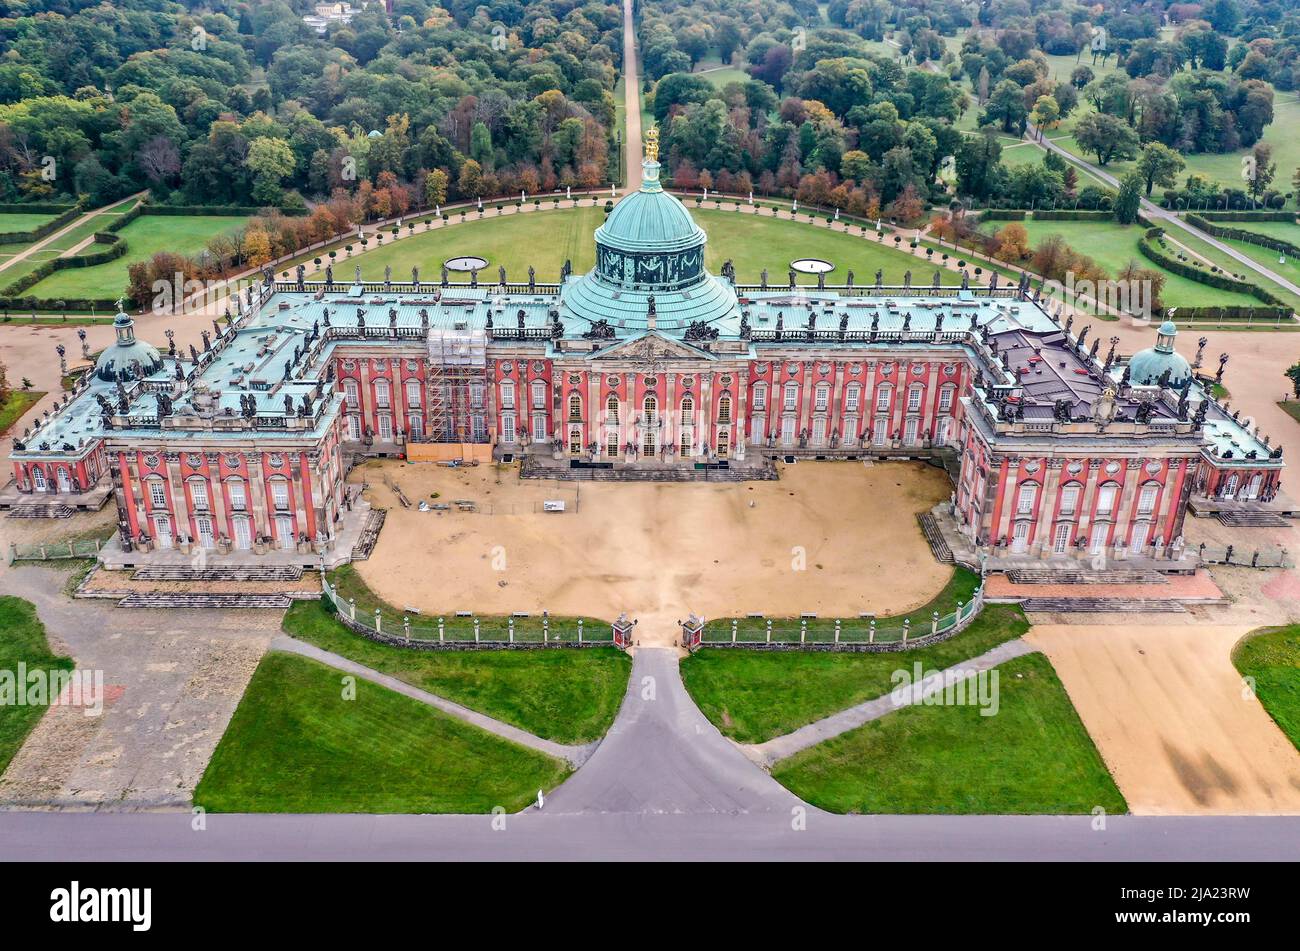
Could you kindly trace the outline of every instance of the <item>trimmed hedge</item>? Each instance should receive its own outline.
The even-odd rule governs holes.
[[[1268,248],[1294,256],[1300,256],[1300,246],[1272,236],[1241,229],[1217,225],[1199,215],[1189,214],[1186,221],[1215,237],[1236,240]]]
[[[986,209],[980,213],[980,222],[999,220],[1000,221],[1024,221],[1028,213],[1026,210],[1008,209]]]
[[[1194,281],[1218,288],[1248,294],[1271,306],[1263,308],[1250,308],[1238,306],[1212,307],[1178,307],[1179,315],[1190,314],[1189,319],[1194,319],[1198,312],[1240,311],[1242,316],[1289,317],[1293,309],[1267,290],[1255,284],[1238,280],[1220,273],[1211,273],[1178,260],[1160,248],[1157,242],[1164,232],[1162,228],[1150,227],[1139,241],[1139,251],[1146,257],[1164,269]]]
[[[1051,220],[1109,221],[1114,220],[1114,212],[1107,210],[1071,210],[1038,210],[1033,212],[1034,219],[1046,221]]]
[[[191,206],[169,205],[149,205],[148,215],[184,216],[253,216],[276,212],[289,217],[306,215],[308,209],[300,207],[242,206]],[[137,208],[145,203],[141,202]]]
[[[1220,211],[1206,210],[1196,213],[1197,217],[1213,221],[1270,221],[1295,222],[1297,218],[1296,212],[1282,211]]]

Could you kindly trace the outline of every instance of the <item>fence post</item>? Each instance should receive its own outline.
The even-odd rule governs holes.
[[[542,621],[543,625],[543,632],[544,644],[548,643],[549,639],[549,617],[544,616]]]
[[[932,617],[932,624],[931,635],[936,634],[938,630],[939,613],[936,611],[934,611]]]
[[[874,641],[876,630],[876,621],[874,618],[869,621],[869,638],[868,643],[874,643]]]
[[[356,621],[356,613],[355,598],[349,598],[349,615],[351,620]]]
[[[733,644],[736,643],[737,637],[737,630],[738,624],[738,620],[733,618],[731,626],[731,641]]]
[[[578,631],[578,642],[580,645],[583,641],[583,619],[579,618],[577,623]]]
[[[478,644],[480,640],[480,624],[479,620],[476,616],[473,621],[475,643]]]
[[[771,643],[772,623],[771,618],[766,619],[766,642]]]
[[[409,646],[411,639],[410,621],[409,616],[404,616],[403,621],[405,640]]]
[[[74,546],[72,540],[67,543],[68,550],[68,554],[69,558],[74,557]]]
[[[440,617],[438,619],[438,637],[439,643],[444,643],[444,618]]]
[[[514,644],[514,618],[510,617],[508,620],[508,637],[509,643]]]
[[[963,619],[964,602],[958,600],[955,615],[954,624],[959,624]]]
[[[834,642],[837,646],[840,642],[841,626],[841,620],[836,618],[835,623]]]
[[[379,608],[376,608],[374,613],[375,617],[375,629],[377,633],[381,633],[382,631],[381,612]]]
[[[910,630],[910,618],[904,618],[902,643],[905,645],[907,642]]]
[[[807,623],[806,619],[801,619],[800,645],[805,644],[807,629]]]

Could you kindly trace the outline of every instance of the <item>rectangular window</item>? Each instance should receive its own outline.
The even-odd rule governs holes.
[[[1141,514],[1149,514],[1154,511],[1159,490],[1159,487],[1155,485],[1147,485],[1142,488],[1139,499],[1138,512]]]
[[[206,482],[196,481],[189,483],[191,500],[195,510],[204,510],[208,508],[209,502]]]
[[[751,443],[760,444],[766,439],[765,428],[765,418],[760,415],[756,415],[751,420],[750,435]]]
[[[923,391],[920,387],[914,387],[909,390],[908,397],[908,412],[915,412],[920,411]]]
[[[539,415],[532,418],[532,440],[539,443],[547,441],[547,421],[545,416]]]
[[[503,442],[508,443],[514,443],[516,440],[516,432],[515,417],[512,415],[504,415],[501,419],[502,424],[501,431],[501,437]]]
[[[487,437],[486,424],[486,418],[482,415],[474,415],[471,419],[471,429],[473,442],[481,442],[485,441]],[[513,417],[511,417],[512,421],[512,432],[513,430]]]
[[[531,389],[532,395],[532,406],[536,409],[546,409],[546,387],[545,383],[539,382],[534,382]]]
[[[166,496],[164,484],[161,480],[151,480],[149,483],[151,505],[156,508],[166,508]]]
[[[859,408],[860,391],[857,386],[852,386],[846,392],[845,410],[849,412],[857,412]]]
[[[890,405],[891,389],[886,386],[880,388],[877,393],[876,408],[878,412],[888,412]]]
[[[794,445],[795,435],[795,418],[787,416],[782,418],[781,429],[781,437],[782,445],[788,447]]]
[[[1012,548],[1013,553],[1023,553],[1027,551],[1029,530],[1030,526],[1028,522],[1019,522],[1014,526]]]
[[[378,417],[379,436],[382,441],[391,441],[393,433],[391,416],[385,414]]]
[[[788,411],[796,410],[798,389],[796,384],[788,384],[784,391],[784,409]]]
[[[1063,488],[1061,493],[1060,512],[1063,515],[1070,515],[1074,514],[1078,501],[1080,490],[1078,486],[1070,485]]]
[[[756,411],[765,409],[767,391],[766,386],[756,386],[753,391],[753,407]]]
[[[408,407],[415,408],[420,407],[421,403],[420,385],[418,381],[409,381],[406,385]]]
[[[887,440],[887,420],[884,418],[877,418],[873,424],[872,439],[873,445],[879,447],[885,445]]]
[[[1099,490],[1096,510],[1098,515],[1109,515],[1113,511],[1117,489],[1114,485],[1105,485]]]
[[[946,387],[941,390],[938,410],[944,412],[950,411],[952,404],[954,391],[954,387]]]
[[[514,384],[506,382],[501,384],[500,390],[501,400],[501,405],[503,409],[509,409],[513,408],[515,404],[514,389]]]
[[[1056,526],[1053,541],[1053,551],[1058,554],[1066,553],[1069,543],[1071,527],[1070,523],[1061,523]]]
[[[823,417],[818,417],[813,420],[812,429],[812,442],[815,447],[821,447],[824,445],[826,436],[826,419]]]
[[[1036,499],[1037,486],[1033,484],[1026,484],[1020,488],[1018,496],[1017,507],[1017,514],[1025,515],[1033,512]]]
[[[475,382],[470,384],[470,399],[472,408],[481,408],[484,406],[485,392],[485,387],[483,383],[479,382]],[[513,385],[511,388],[511,404],[513,407]]]
[[[273,503],[275,509],[280,510],[287,510],[289,506],[289,490],[287,482],[279,480],[271,482]]]
[[[228,484],[228,490],[232,509],[237,510],[244,510],[246,507],[246,492],[243,482],[233,482]]]
[[[905,443],[910,445],[914,444],[918,441],[919,421],[918,417],[912,417],[907,419],[905,430]]]
[[[829,387],[821,386],[815,390],[815,408],[819,411],[824,411],[827,409],[829,397]]]
[[[361,427],[358,415],[348,415],[347,420],[348,440],[356,441],[361,439]]]
[[[419,438],[423,436],[423,418],[419,415],[411,415],[408,420],[409,432],[412,437]]]

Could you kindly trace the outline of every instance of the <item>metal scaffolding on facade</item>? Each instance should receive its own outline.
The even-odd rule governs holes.
[[[428,337],[429,369],[429,441],[445,443],[484,443],[488,442],[487,409],[486,335],[481,331],[456,328],[431,330]]]

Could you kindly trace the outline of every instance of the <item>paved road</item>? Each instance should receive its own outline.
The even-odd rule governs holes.
[[[1274,282],[1292,293],[1300,295],[1300,287],[1236,249],[1231,247],[1188,223],[1178,215],[1159,206],[1144,198],[1142,202],[1142,210],[1149,219],[1156,219],[1180,229],[1223,252],[1248,269]],[[1038,143],[1115,188],[1119,188],[1119,181],[1117,177],[1098,166],[1069,152],[1044,136]],[[1032,136],[1036,131],[1031,124],[1028,131]]]
[[[566,760],[575,768],[581,766],[590,756],[598,744],[568,745],[544,739],[515,726],[470,709],[445,698],[413,686],[401,680],[353,661],[347,658],[286,635],[280,635],[271,640],[270,649],[299,655],[380,685],[426,704],[460,720],[515,743],[553,757]]]
[[[633,19],[633,0],[623,0],[624,20],[624,87],[626,121],[625,142],[626,185],[625,194],[639,189],[641,183],[642,139],[640,107],[640,82],[637,57],[637,45]]]

